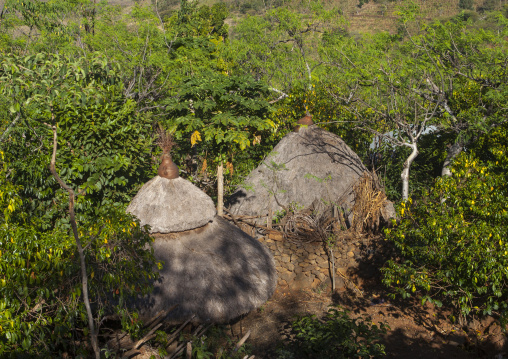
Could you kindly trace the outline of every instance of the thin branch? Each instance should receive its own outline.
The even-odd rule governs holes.
[[[50,172],[63,189],[65,189],[69,194],[69,213],[72,230],[77,247],[80,260],[82,282],[83,300],[86,308],[93,350],[94,350],[96,359],[100,359],[100,349],[98,343],[98,338],[95,329],[94,321],[88,294],[88,282],[84,252],[82,246],[78,233],[74,210],[75,196],[75,191],[61,179],[56,170],[57,138],[57,128],[55,124],[55,117],[52,109],[51,108],[52,116],[52,120],[53,124],[49,126],[53,133],[53,150],[50,165]]]
[[[5,138],[11,129],[18,121],[21,117],[21,114],[22,113],[18,112],[16,117],[8,126],[0,137],[0,143],[2,143],[5,139]]]

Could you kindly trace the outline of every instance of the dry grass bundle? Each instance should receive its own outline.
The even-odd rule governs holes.
[[[169,154],[176,143],[175,143],[172,135],[170,131],[168,130],[169,131],[164,130],[160,124],[157,130],[157,138],[156,142],[158,146],[162,149],[164,154]]]
[[[308,242],[321,241],[326,230],[320,224],[319,218],[317,218],[311,214],[302,211],[300,212],[291,212],[285,216],[283,223],[281,223],[282,230],[285,238],[292,242],[298,241],[299,242]]]
[[[380,190],[374,179],[373,175],[365,171],[364,174],[355,185],[353,188],[354,196],[355,196],[353,209],[352,210],[353,215],[351,227],[355,232],[360,233],[365,230],[372,232],[376,231],[379,227],[380,221],[382,217],[382,210],[387,202],[387,198],[384,192]]]

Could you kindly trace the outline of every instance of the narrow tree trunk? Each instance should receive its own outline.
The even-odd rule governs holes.
[[[9,124],[0,137],[0,143],[3,142],[7,135],[11,129],[17,122],[20,118],[21,117],[21,113],[19,111],[15,119]]]
[[[100,349],[98,343],[98,339],[93,319],[88,293],[88,285],[85,258],[84,253],[78,233],[74,210],[75,193],[73,189],[66,184],[59,176],[56,170],[57,137],[57,129],[55,125],[51,126],[53,133],[53,147],[52,158],[50,164],[50,171],[61,187],[69,193],[69,209],[70,221],[74,237],[77,247],[80,260],[82,285],[83,299],[86,308],[88,319],[88,324],[90,332],[92,345],[96,359],[100,359]]]
[[[448,150],[446,158],[443,165],[442,170],[441,176],[448,176],[448,177],[452,175],[450,168],[453,161],[462,151],[463,147],[463,143],[455,143],[455,144],[451,146]]]
[[[412,150],[411,154],[409,156],[404,163],[403,170],[401,174],[402,184],[402,198],[405,202],[409,197],[409,173],[411,164],[413,163],[419,152],[418,152],[416,143],[414,143],[409,146]]]
[[[217,214],[222,217],[223,215],[223,198],[224,188],[223,167],[223,162],[221,161],[217,169],[217,188],[218,192],[217,203]]]

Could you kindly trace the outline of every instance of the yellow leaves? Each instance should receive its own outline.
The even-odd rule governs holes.
[[[261,135],[257,135],[259,136],[254,136],[253,145],[260,144],[261,140]]]
[[[94,277],[94,273],[92,270],[91,276],[92,280]]]
[[[201,137],[200,132],[196,130],[196,131],[193,132],[191,136],[191,145],[192,147],[198,142],[202,141]]]
[[[230,162],[226,162],[226,169],[230,175],[233,175],[234,168],[232,163]]]
[[[14,206],[14,201],[11,199],[9,202],[8,209],[11,213],[14,212],[15,207]]]
[[[109,243],[108,242],[107,238],[105,238],[104,241],[105,244]]]

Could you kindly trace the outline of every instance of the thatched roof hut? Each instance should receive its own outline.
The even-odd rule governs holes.
[[[165,233],[183,231],[189,230],[203,226],[212,221],[216,214],[216,210],[213,202],[211,198],[187,180],[180,177],[172,179],[156,176],[142,187],[130,204],[128,208],[128,212],[134,214],[140,221],[142,225],[149,224],[151,228],[151,233]]]
[[[150,318],[160,311],[177,304],[177,308],[169,314],[166,320],[172,323],[182,322],[194,315],[193,322],[226,322],[259,307],[270,298],[275,289],[277,278],[273,257],[270,251],[262,244],[225,220],[217,216],[213,202],[207,195],[187,180],[171,175],[169,179],[162,170],[158,172],[166,177],[157,176],[144,185],[126,210],[140,219],[141,223],[150,225],[155,239],[152,245],[156,259],[164,262],[159,281],[155,286],[153,293],[137,302],[142,318]]]
[[[299,121],[294,131],[286,135],[274,148],[258,167],[251,172],[246,179],[243,186],[237,189],[228,201],[229,211],[234,215],[250,215],[255,216],[273,214],[292,204],[307,208],[318,203],[325,205],[334,204],[349,212],[352,208],[354,203],[353,187],[367,171],[360,158],[339,136],[313,125],[310,116],[306,116]],[[393,207],[389,204],[384,217],[389,218]]]

